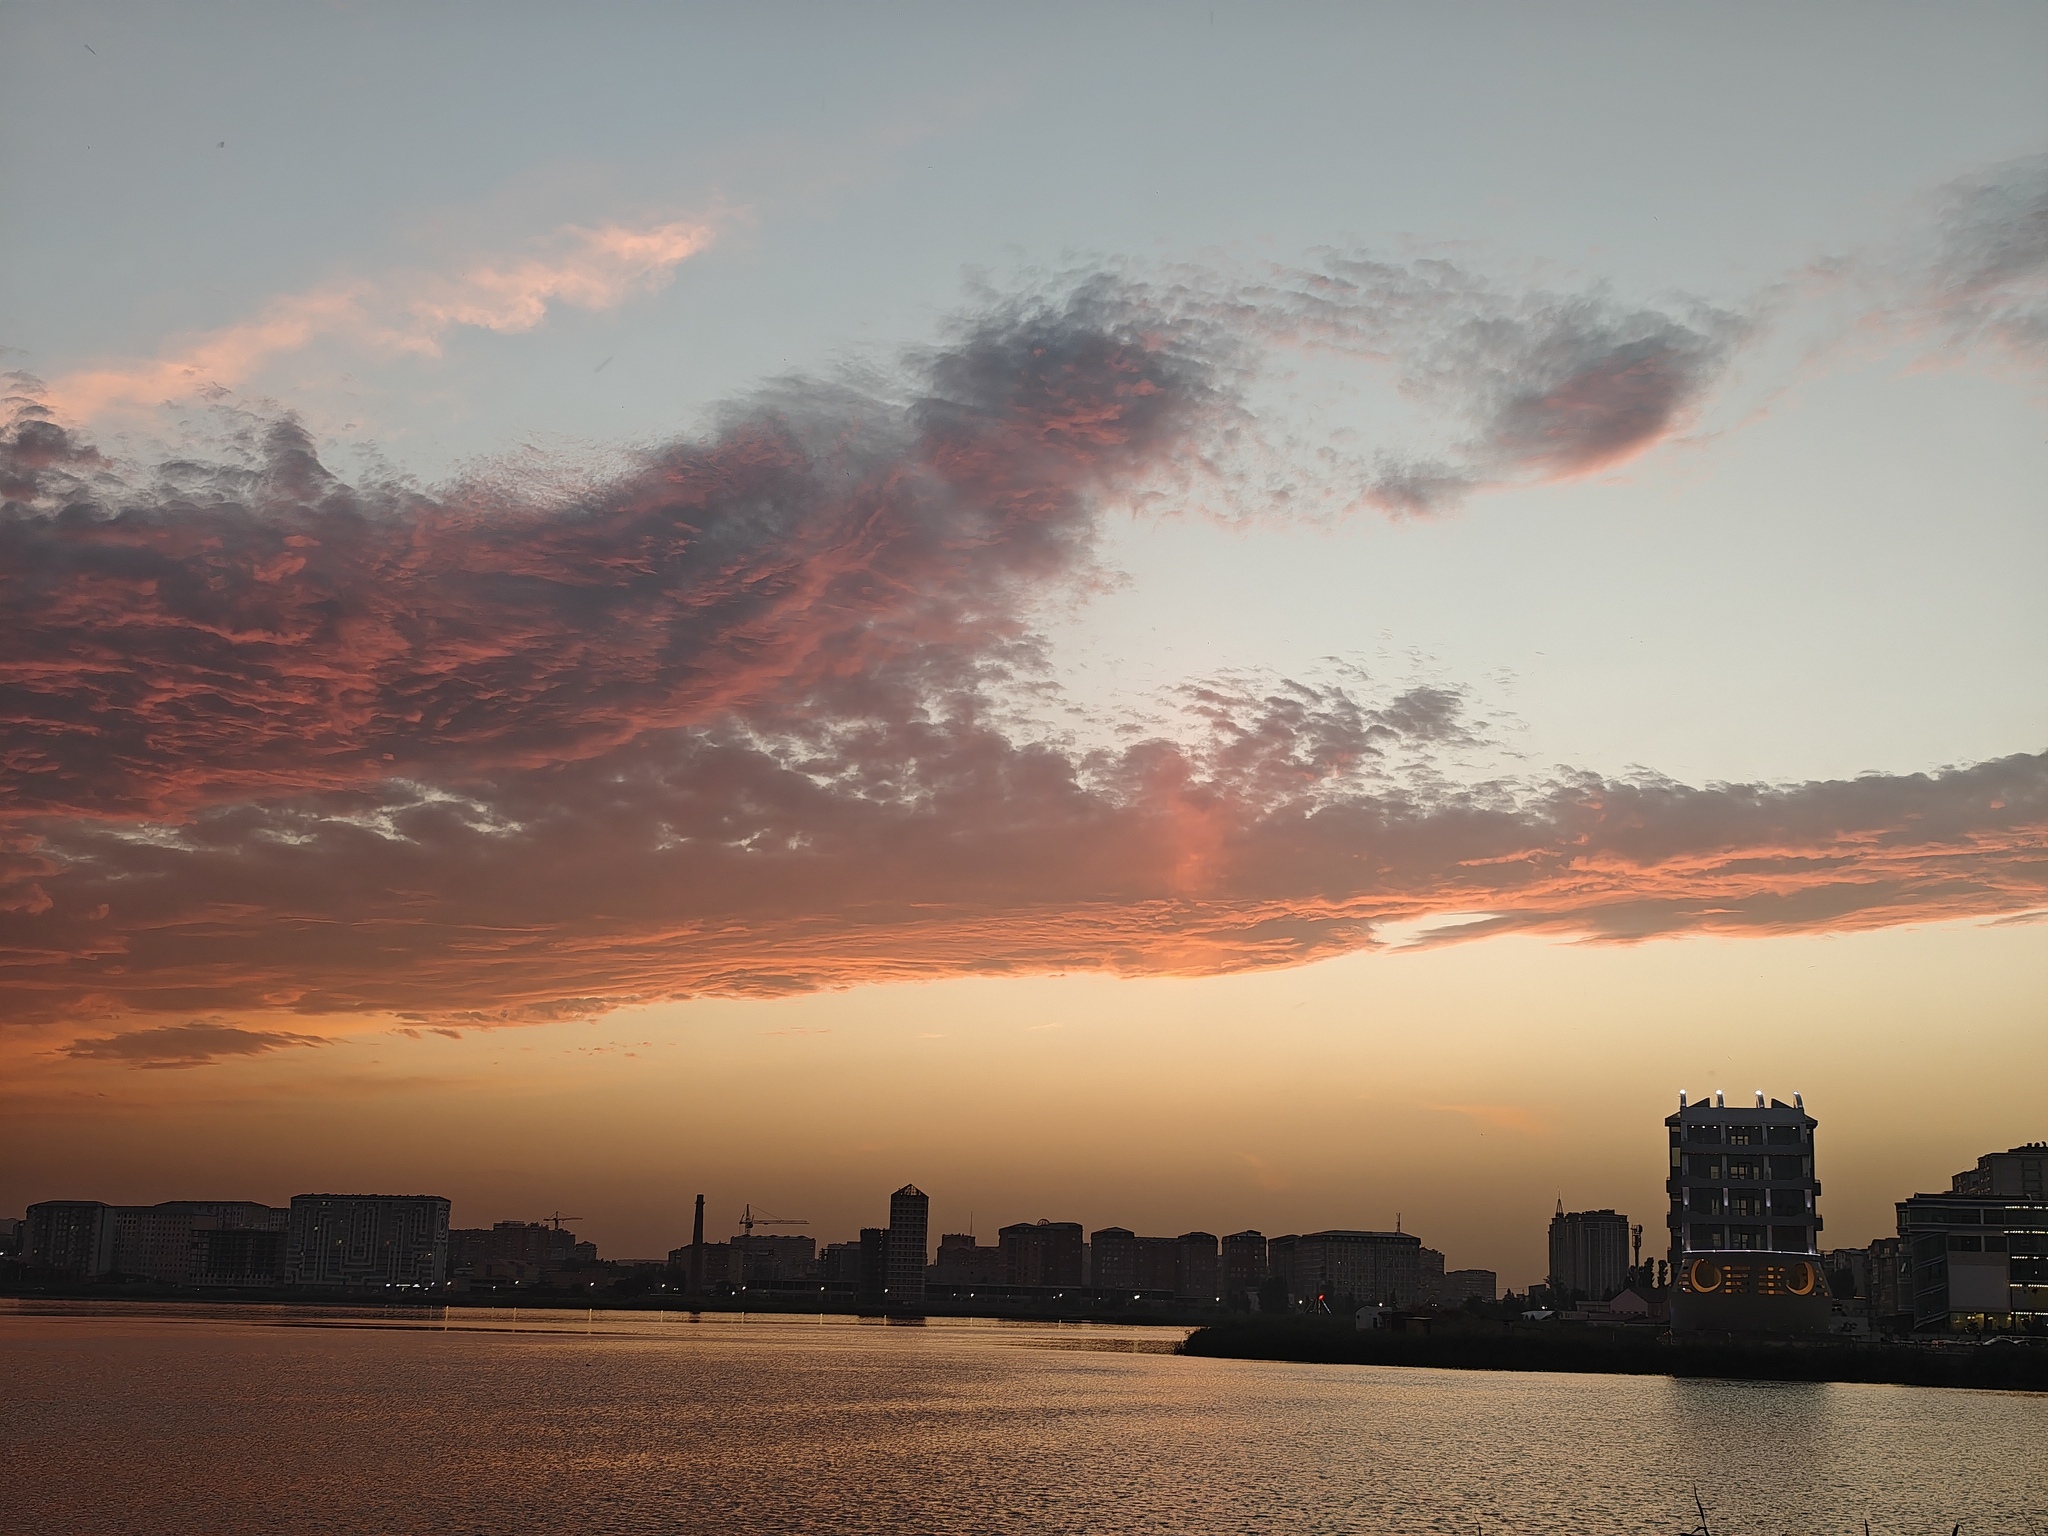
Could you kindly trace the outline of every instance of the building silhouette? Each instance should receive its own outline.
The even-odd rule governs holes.
[[[1084,1231],[1078,1222],[1053,1222],[1042,1218],[1035,1223],[1022,1222],[1003,1227],[999,1232],[999,1246],[1003,1256],[1004,1284],[1015,1286],[1078,1288],[1084,1283]]]
[[[921,1305],[924,1299],[928,1247],[929,1197],[908,1183],[890,1196],[890,1217],[886,1237],[885,1299],[892,1305]]]
[[[22,1258],[25,1266],[69,1281],[88,1281],[112,1273],[115,1235],[114,1208],[98,1201],[59,1201],[37,1202],[26,1209],[22,1238]]]
[[[995,1245],[980,1245],[972,1234],[953,1233],[941,1235],[934,1264],[928,1273],[928,1283],[953,1287],[990,1287],[1003,1284],[1003,1264],[1001,1249]]]
[[[1212,1233],[1196,1231],[1183,1234],[1175,1239],[1175,1295],[1179,1299],[1209,1303],[1220,1301],[1222,1297],[1218,1240]]]
[[[252,1201],[167,1201],[150,1206],[119,1206],[96,1202],[46,1202],[30,1208],[24,1236],[24,1262],[68,1279],[85,1280],[114,1276],[168,1285],[253,1286],[277,1284],[282,1274],[287,1211]]]
[[[1455,1307],[1474,1297],[1484,1302],[1492,1303],[1498,1300],[1498,1282],[1496,1272],[1488,1269],[1462,1269],[1445,1272],[1439,1288],[1439,1299],[1442,1304]]]
[[[1421,1241],[1411,1233],[1335,1229],[1314,1233],[1273,1238],[1268,1245],[1269,1276],[1281,1283],[1289,1300],[1310,1307],[1391,1303],[1397,1306],[1411,1306],[1420,1302]]]
[[[1610,1209],[1567,1213],[1560,1200],[1549,1230],[1549,1282],[1556,1305],[1580,1300],[1607,1301],[1623,1288],[1628,1278],[1630,1245],[1629,1218]]]
[[[881,1306],[887,1297],[889,1265],[889,1233],[887,1228],[862,1228],[858,1234],[857,1283],[856,1297],[861,1305]]]
[[[1249,1229],[1223,1237],[1221,1243],[1221,1291],[1226,1298],[1255,1295],[1267,1277],[1267,1241],[1261,1232]]]

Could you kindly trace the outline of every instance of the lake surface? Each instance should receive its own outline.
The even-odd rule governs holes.
[[[0,1303],[0,1530],[27,1533],[971,1532],[975,1533],[1666,1532],[1696,1525],[1690,1489],[1700,1486],[1715,1533],[1949,1533],[2048,1533],[2048,1396],[1868,1385],[1736,1383],[1266,1363],[1174,1357],[1179,1331],[1091,1326],[543,1312],[372,1313],[291,1308]]]

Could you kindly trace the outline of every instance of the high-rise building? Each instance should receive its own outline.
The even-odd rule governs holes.
[[[891,1305],[921,1305],[924,1299],[925,1276],[928,1259],[929,1197],[912,1185],[907,1184],[891,1194],[885,1279],[886,1299]]]
[[[1607,1301],[1627,1284],[1629,1261],[1629,1225],[1627,1217],[1609,1209],[1567,1213],[1560,1200],[1549,1230],[1549,1284],[1558,1303],[1583,1300]]]
[[[1420,1299],[1420,1238],[1407,1233],[1341,1229],[1273,1238],[1268,1245],[1269,1274],[1283,1283],[1291,1301],[1314,1307],[1389,1303],[1399,1306],[1415,1305]]]
[[[1874,1326],[1886,1329],[1909,1327],[1912,1309],[1911,1252],[1909,1244],[1899,1237],[1875,1238],[1868,1245],[1869,1295],[1868,1312]]]
[[[1003,1255],[1005,1285],[1076,1288],[1083,1284],[1083,1229],[1078,1222],[1054,1222],[1042,1218],[1037,1223],[1019,1222],[999,1230],[999,1245]]]
[[[1134,1291],[1138,1288],[1137,1271],[1137,1236],[1129,1228],[1111,1227],[1095,1231],[1088,1238],[1088,1283],[1099,1289],[1118,1291]]]
[[[1211,1233],[1196,1231],[1182,1234],[1176,1240],[1176,1275],[1175,1294],[1178,1299],[1208,1304],[1222,1300],[1220,1279],[1218,1239]]]
[[[450,1203],[445,1197],[313,1194],[294,1196],[290,1208],[284,1279],[286,1285],[349,1288],[390,1287],[424,1289],[441,1285],[447,1269]]]
[[[116,1209],[98,1201],[48,1201],[30,1205],[25,1214],[22,1237],[22,1257],[25,1267],[72,1281],[94,1280],[113,1271]]]
[[[1221,1247],[1222,1291],[1226,1297],[1254,1295],[1266,1279],[1266,1240],[1260,1232],[1249,1229],[1223,1237]]]
[[[281,1254],[281,1245],[269,1239],[287,1230],[288,1211],[248,1201],[169,1201],[150,1206],[114,1206],[115,1237],[112,1269],[121,1275],[166,1284],[197,1284],[213,1253],[236,1256],[226,1261],[230,1271],[250,1275],[252,1265],[259,1269],[265,1257]],[[207,1279],[208,1284],[275,1283],[278,1272],[274,1262],[266,1273],[240,1280]],[[245,1239],[222,1242],[215,1235],[226,1232],[252,1234]]]
[[[1441,1304],[1444,1300],[1443,1287],[1445,1276],[1445,1259],[1441,1251],[1424,1246],[1418,1252],[1418,1293],[1420,1301],[1433,1305]]]
[[[1946,1194],[1917,1194],[1897,1205],[1898,1231],[1907,1268],[1901,1282],[1900,1310],[1910,1314],[1914,1331],[2025,1332],[2048,1328],[2048,1143],[2037,1142],[1980,1157],[1975,1168],[1954,1175]]]
[[[828,1244],[820,1257],[821,1280],[829,1287],[850,1287],[858,1294],[861,1277],[861,1242],[855,1241]]]
[[[1671,1320],[1673,1332],[1796,1333],[1827,1329],[1832,1306],[1816,1243],[1822,1222],[1816,1208],[1821,1186],[1816,1176],[1814,1133],[1817,1126],[1797,1093],[1790,1105],[1757,1093],[1754,1106],[1728,1107],[1720,1092],[1709,1103],[1691,1104],[1681,1092],[1678,1111],[1666,1118],[1669,1145],[1668,1218],[1673,1285]]]
[[[862,1228],[858,1236],[858,1277],[857,1296],[860,1304],[879,1307],[886,1299],[889,1268],[889,1231],[885,1228]]]

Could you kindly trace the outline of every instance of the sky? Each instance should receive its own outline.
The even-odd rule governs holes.
[[[1802,1094],[1817,1118],[1829,1244],[1886,1234],[1894,1201],[2048,1128],[2048,603],[2048,101],[2038,87],[2048,19],[2038,7],[652,7],[388,6],[0,5],[0,1031],[0,1208],[46,1198],[261,1198],[369,1187],[450,1195],[459,1225],[564,1212],[611,1256],[665,1252],[703,1191],[717,1231],[748,1201],[840,1240],[914,1180],[946,1232],[1044,1217],[1170,1233],[1394,1226],[1518,1287],[1540,1277],[1551,1208],[1622,1208],[1661,1246],[1662,1121],[1682,1090]]]

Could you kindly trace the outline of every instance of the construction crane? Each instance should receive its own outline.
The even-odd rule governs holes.
[[[556,1231],[561,1231],[564,1222],[585,1219],[577,1215],[566,1215],[558,1211],[542,1218],[542,1222],[549,1224]]]
[[[742,1239],[739,1284],[741,1289],[746,1289],[751,1249],[751,1238],[754,1227],[758,1225],[808,1225],[807,1219],[777,1218],[765,1215],[757,1216],[749,1203],[744,1205],[740,1221],[743,1235]]]

